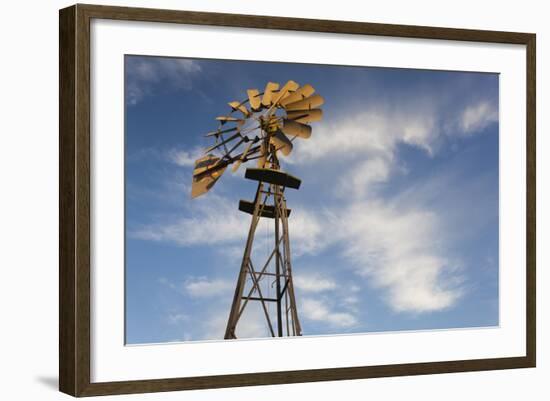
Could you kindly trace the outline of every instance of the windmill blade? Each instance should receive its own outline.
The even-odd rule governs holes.
[[[244,104],[237,101],[233,101],[228,103],[230,107],[234,110],[237,110],[243,113],[244,117],[248,117],[250,114],[249,110],[248,110]]]
[[[277,150],[281,150],[282,153],[286,156],[288,156],[291,152],[293,148],[293,145],[291,141],[287,138],[285,134],[278,130],[271,136],[270,137],[270,142],[274,145]]]
[[[199,175],[208,169],[209,169],[215,166],[219,163],[221,159],[212,154],[208,154],[204,156],[203,156],[195,161],[195,165],[193,173],[193,177]]]
[[[298,89],[282,99],[281,99],[279,103],[284,107],[288,104],[301,100],[310,96],[315,92],[315,90],[311,85],[307,84],[299,88]]]
[[[207,192],[215,183],[227,168],[225,166],[208,173],[207,170],[211,169],[217,165],[220,161],[220,159],[212,154],[209,154],[196,160],[193,175],[191,194],[192,198],[195,198]]]
[[[274,104],[278,104],[281,99],[285,97],[290,93],[295,91],[299,88],[299,84],[294,81],[290,80],[289,80],[279,91],[273,98],[272,103]]]
[[[261,107],[261,100],[258,89],[248,89],[247,92],[248,97],[250,106],[254,111],[258,111]]]
[[[216,144],[205,150],[205,153],[208,153],[229,142],[230,142],[241,135],[239,131],[228,138]]]
[[[248,153],[250,149],[254,143],[254,141],[250,141],[246,147],[244,151],[238,161],[233,165],[232,170],[233,173],[237,171],[240,166],[245,160]]]
[[[237,122],[240,124],[244,123],[245,120],[240,119],[235,117],[229,116],[219,116],[215,118],[222,123],[220,124],[224,124],[227,122]]]
[[[238,127],[233,127],[223,130],[219,130],[210,132],[204,135],[205,137],[216,136],[221,135],[219,134],[235,131],[239,129]]]
[[[293,120],[300,123],[308,123],[317,121],[321,120],[322,116],[322,109],[313,109],[311,110],[301,110],[291,111],[287,112],[287,119]]]
[[[223,170],[229,165],[235,162],[241,158],[244,155],[241,153],[232,157],[227,154],[220,158],[218,158],[211,154],[204,156],[196,161],[196,167],[193,173],[193,179],[198,181],[205,177],[213,174],[219,170]],[[247,159],[254,157],[261,150],[259,145],[251,148],[248,152]],[[203,160],[208,157],[209,158],[213,158],[216,159],[212,162],[208,160]],[[240,145],[244,138],[236,145],[236,146]]]
[[[286,135],[290,136],[299,137],[304,139],[308,139],[311,135],[312,130],[311,126],[307,125],[288,119],[284,119],[281,129]]]
[[[199,179],[193,179],[191,191],[191,197],[195,198],[209,191],[214,185],[224,172],[226,167],[217,170],[208,175],[203,177]]]
[[[262,102],[261,102],[263,106],[267,107],[271,106],[274,93],[276,91],[279,89],[279,83],[269,82],[266,85],[262,99]]]
[[[312,96],[286,105],[285,108],[287,111],[296,110],[309,110],[317,108],[322,105],[324,101],[323,97],[317,94]]]

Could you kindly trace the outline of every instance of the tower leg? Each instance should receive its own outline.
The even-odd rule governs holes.
[[[247,240],[235,291],[232,305],[225,332],[224,339],[235,339],[236,337],[235,331],[238,320],[240,316],[241,302],[246,280],[255,232],[260,218],[261,194],[263,183],[259,182],[256,193],[254,205],[254,210],[248,235]]]
[[[281,216],[283,231],[283,256],[284,266],[283,271],[286,278],[285,287],[286,291],[284,295],[288,299],[288,303],[286,313],[291,315],[292,329],[292,335],[296,335],[301,336],[302,334],[301,326],[298,317],[297,308],[294,291],[292,270],[291,261],[290,243],[289,236],[288,219],[286,213],[282,212]],[[286,201],[282,195],[280,198],[280,210],[282,211],[286,210]]]
[[[277,324],[277,332],[279,337],[283,336],[282,310],[281,277],[280,255],[279,242],[279,222],[280,218],[279,213],[279,208],[275,206],[275,218],[274,216],[275,224],[275,263],[276,267],[275,271],[276,277],[275,276],[276,284],[276,302]],[[275,199],[277,199],[278,193],[278,185],[272,185],[272,190],[274,190],[275,195]]]

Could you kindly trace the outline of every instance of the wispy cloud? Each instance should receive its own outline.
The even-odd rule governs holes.
[[[356,164],[351,166],[348,173],[340,180],[337,187],[337,196],[342,197],[363,198],[371,194],[378,184],[387,182],[393,168],[392,161],[382,157],[372,157],[374,158]]]
[[[368,203],[356,203],[347,208],[335,224],[334,230],[339,230],[345,256],[349,259],[358,274],[366,278],[369,283],[386,290],[388,304],[396,311],[424,312],[444,309],[452,305],[463,294],[460,287],[461,279],[455,265],[443,256],[444,247],[442,242],[443,234],[438,226],[438,216],[432,212],[400,205],[385,204],[372,201]]]
[[[218,296],[231,290],[234,285],[235,284],[227,280],[219,279],[209,279],[205,277],[192,277],[185,280],[183,284],[183,289],[187,295],[198,298]]]
[[[195,161],[203,155],[204,149],[200,147],[195,147],[190,150],[183,150],[173,149],[169,150],[166,155],[168,160],[182,167],[187,167],[194,166]]]
[[[320,161],[340,159],[345,156],[347,162],[360,155],[361,160],[368,160],[377,163],[378,174],[383,174],[393,164],[397,162],[396,154],[397,146],[405,144],[425,150],[429,155],[433,155],[442,140],[449,136],[462,135],[470,135],[480,132],[490,124],[498,121],[498,105],[495,100],[484,99],[458,104],[453,113],[443,113],[439,102],[413,98],[390,104],[381,103],[352,113],[339,114],[336,118],[328,119],[314,129],[312,137],[306,141],[297,141],[295,152],[300,155],[292,162],[304,164]]]
[[[296,161],[303,164],[328,159],[340,159],[345,156],[347,160],[360,157],[362,161],[375,156],[378,160],[394,161],[396,148],[400,144],[407,144],[425,149],[430,153],[438,133],[436,129],[434,111],[429,109],[419,113],[402,110],[393,110],[380,107],[375,107],[352,114],[347,114],[331,121],[327,121],[315,128],[314,135],[307,141],[297,142],[295,152],[300,155]]]
[[[170,87],[186,90],[192,89],[192,80],[201,70],[201,66],[197,61],[177,58],[146,57],[135,57],[129,56],[126,60],[126,100],[129,105],[134,105],[141,101],[145,96],[152,94],[154,85],[163,82],[167,82]]]
[[[319,273],[299,273],[294,275],[294,284],[297,289],[301,291],[306,292],[316,293],[334,289],[337,287],[336,282],[331,278],[323,275]]]
[[[308,320],[327,323],[331,326],[341,328],[348,328],[357,324],[357,318],[352,314],[347,312],[337,311],[330,308],[327,303],[320,299],[315,299],[307,297],[304,297],[301,302],[301,308],[299,312]]]
[[[146,240],[173,242],[183,246],[202,245],[212,245],[224,243],[230,243],[243,238],[246,234],[248,226],[247,220],[242,218],[239,211],[234,207],[232,203],[214,195],[196,202],[190,206],[189,216],[177,219],[166,223],[146,225],[131,231],[130,235],[135,238]]]
[[[297,257],[307,254],[314,254],[326,246],[321,240],[323,231],[325,227],[318,215],[307,210],[307,208],[298,206],[293,208],[292,207],[293,213],[289,219],[289,233],[292,243],[292,254]]]
[[[190,321],[189,320],[189,316],[188,314],[178,313],[169,313],[168,315],[168,319],[171,324],[178,324],[182,323]]]
[[[135,228],[129,232],[130,237],[144,240],[172,242],[182,246],[207,245],[224,245],[228,247],[220,248],[221,252],[227,251],[234,255],[240,255],[233,245],[238,245],[242,246],[248,232],[250,221],[234,205],[234,201],[210,192],[208,196],[195,201],[187,203],[188,209],[188,217],[177,218],[158,224],[143,225]],[[313,253],[323,246],[318,240],[323,229],[322,224],[315,215],[304,209],[297,213],[295,208],[290,218],[291,222],[290,234],[294,241],[292,251],[295,256]],[[257,229],[258,233],[265,233],[267,229],[272,229],[272,223],[263,219]],[[266,244],[260,235],[257,239],[265,249]]]
[[[498,108],[496,104],[488,101],[481,101],[476,104],[470,105],[463,110],[459,123],[460,128],[459,132],[465,135],[470,135],[476,132],[478,132],[486,128],[491,123],[498,121]]]
[[[241,317],[237,326],[236,331],[237,338],[256,338],[269,337],[270,333],[268,327],[267,322],[259,306],[255,303],[250,303],[247,307],[246,311]],[[204,339],[223,339],[227,323],[229,309],[217,309],[205,317],[206,319],[201,328],[202,332],[200,337]]]

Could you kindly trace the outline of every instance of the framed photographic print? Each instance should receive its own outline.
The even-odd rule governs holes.
[[[83,5],[60,10],[60,390],[74,396],[84,396],[535,367],[535,34]]]

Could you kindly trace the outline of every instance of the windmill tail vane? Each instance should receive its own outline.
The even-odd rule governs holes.
[[[299,189],[301,180],[281,170],[279,155],[289,156],[293,149],[293,142],[296,138],[307,139],[311,137],[312,127],[308,124],[322,119],[322,111],[319,107],[325,102],[309,83],[302,86],[291,80],[281,87],[278,83],[268,82],[263,92],[256,89],[248,89],[246,100],[229,102],[230,112],[226,115],[216,117],[218,128],[204,136],[215,139],[213,143],[195,163],[192,180],[191,197],[195,198],[204,194],[210,190],[231,164],[233,173],[243,164],[256,159],[256,168],[246,168],[245,178],[258,182],[254,201],[240,200],[238,209],[253,216],[250,226],[224,337],[229,340],[237,338],[238,324],[248,306],[255,303],[260,305],[269,334],[274,337],[303,335],[297,310],[292,273],[288,217],[292,211],[286,205],[285,189]],[[252,257],[255,233],[261,219],[272,219],[274,223],[273,249],[266,260],[259,264]]]

